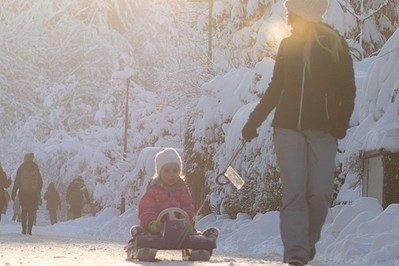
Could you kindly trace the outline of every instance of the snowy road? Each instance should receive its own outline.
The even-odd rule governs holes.
[[[85,238],[57,235],[46,231],[46,227],[34,227],[34,231],[32,236],[20,234],[20,226],[15,224],[8,224],[0,226],[0,265],[60,265],[130,265],[160,265],[159,262],[133,262],[125,260],[126,254],[123,249],[125,243],[106,240],[98,240],[91,238]],[[157,255],[157,259],[162,259],[162,265],[178,265],[180,266],[191,265],[264,265],[272,266],[285,265],[280,262],[275,262],[252,258],[235,257],[230,255],[224,256],[215,250],[215,254],[211,258],[210,262],[195,262],[181,261],[181,251],[159,251]]]

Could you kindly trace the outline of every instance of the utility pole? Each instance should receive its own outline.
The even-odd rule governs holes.
[[[125,113],[125,117],[124,121],[125,126],[124,131],[124,144],[123,157],[126,158],[127,156],[127,136],[129,120],[129,104],[128,106],[129,100],[129,91],[130,81],[130,77],[129,77],[126,82],[126,94]]]
[[[126,99],[125,103],[124,126],[124,140],[123,157],[126,161],[127,155],[127,141],[128,137],[129,115],[129,95],[130,81],[133,76],[134,72],[134,70],[129,66],[125,66],[123,70],[115,71],[112,76],[112,78],[120,80],[122,84],[122,81],[126,80]],[[121,198],[120,209],[121,214],[125,212],[125,208],[126,202],[124,197],[122,194]]]
[[[212,18],[213,4],[213,0],[208,0],[208,41],[208,70],[209,74],[212,73],[213,68],[212,43]]]
[[[125,113],[125,118],[124,138],[124,145],[123,156],[125,160],[127,156],[127,136],[129,121],[129,96],[130,78],[132,77],[128,77],[126,81],[126,94]],[[125,211],[126,206],[126,202],[125,197],[122,196],[121,198],[120,209],[120,214],[123,214]]]
[[[212,73],[213,69],[213,64],[212,45],[212,17],[214,0],[187,0],[190,2],[208,2],[208,55],[207,59],[208,71],[210,73]]]
[[[125,66],[124,70],[115,71],[112,76],[113,80],[114,79],[120,80],[121,85],[123,81],[126,81],[126,97],[125,102],[124,123],[124,138],[123,157],[126,158],[127,156],[127,141],[128,137],[129,117],[129,90],[131,81],[130,81],[133,76],[134,72],[134,70],[129,66]]]

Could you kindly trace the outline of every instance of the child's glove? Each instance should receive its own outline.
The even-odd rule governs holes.
[[[148,227],[148,231],[152,234],[159,234],[163,226],[162,222],[158,221],[159,220],[154,220],[149,223],[147,227]]]
[[[187,232],[189,235],[193,235],[197,233],[196,229],[194,227],[191,223],[186,223],[186,228]]]

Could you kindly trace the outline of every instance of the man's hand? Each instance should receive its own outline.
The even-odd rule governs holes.
[[[242,136],[245,141],[249,142],[253,139],[258,136],[257,129],[258,128],[253,127],[247,120],[247,122],[242,129]]]

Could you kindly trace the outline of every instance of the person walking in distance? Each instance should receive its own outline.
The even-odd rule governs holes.
[[[32,229],[34,222],[36,214],[36,210],[38,209],[43,182],[41,174],[37,164],[33,161],[34,159],[34,153],[27,153],[24,157],[24,162],[20,166],[17,171],[17,172],[12,192],[12,200],[15,201],[16,194],[18,193],[19,201],[22,209],[21,214],[22,234],[27,234],[32,235]]]
[[[78,218],[82,216],[82,212],[84,200],[89,204],[90,204],[90,199],[89,194],[82,176],[77,176],[79,177],[74,178],[70,184],[67,189],[66,199],[67,203],[71,209],[72,213],[72,219],[74,219]]]
[[[3,211],[3,209],[5,209],[8,203],[5,189],[9,187],[10,186],[12,182],[11,179],[7,179],[7,177],[1,166],[0,164],[0,222]]]
[[[54,182],[51,182],[48,186],[48,187],[44,195],[44,200],[48,201],[47,202],[47,209],[49,212],[50,221],[52,225],[53,225],[58,222],[57,215],[57,210],[61,209],[61,203],[59,194],[55,187],[55,186]]]
[[[285,5],[292,30],[292,34],[281,42],[276,59],[272,78],[264,95],[249,117],[242,130],[242,136],[248,142],[257,136],[257,129],[267,117],[272,110],[276,108],[272,124],[274,131],[273,141],[280,170],[282,186],[282,200],[280,212],[280,231],[284,248],[283,261],[291,265],[304,265],[313,259],[316,253],[315,245],[320,240],[320,233],[327,214],[333,189],[337,140],[345,137],[353,109],[356,90],[355,86],[353,66],[347,43],[336,31],[326,24],[321,22],[322,18],[328,7],[328,0],[286,0]]]

